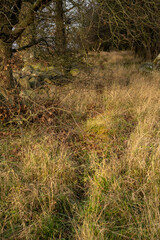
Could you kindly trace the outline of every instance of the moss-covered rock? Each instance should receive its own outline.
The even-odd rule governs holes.
[[[37,77],[32,77],[29,79],[29,83],[31,88],[35,88],[40,86],[40,82],[39,84]]]
[[[34,70],[32,66],[30,65],[25,65],[22,69],[22,74],[28,75],[32,74],[33,70]]]
[[[46,84],[51,84],[52,82],[49,78],[45,78],[44,81]]]
[[[45,71],[46,69],[47,68],[40,63],[36,63],[38,64],[33,64],[32,66],[34,70]]]
[[[70,74],[74,77],[78,75],[79,73],[79,69],[75,68],[70,70]]]
[[[19,83],[21,87],[25,89],[29,89],[30,87],[29,80],[29,76],[25,76],[25,77],[19,79]]]

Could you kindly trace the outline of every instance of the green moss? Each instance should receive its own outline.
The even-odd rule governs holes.
[[[76,69],[71,69],[70,72],[70,74],[74,77],[78,75],[79,74],[79,70],[75,68]]]
[[[87,121],[87,125],[86,127],[89,133],[90,133],[97,134],[95,135],[105,138],[103,137],[107,137],[108,130],[108,126],[107,121],[104,116],[102,117],[103,116],[99,116],[94,119],[90,119]]]

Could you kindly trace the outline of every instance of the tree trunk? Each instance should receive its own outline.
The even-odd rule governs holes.
[[[61,55],[65,54],[66,48],[66,43],[65,30],[64,17],[63,4],[63,0],[56,0],[55,16],[56,28],[55,38],[56,50],[58,54],[63,54]]]
[[[12,72],[12,62],[11,64],[12,56],[12,45],[24,31],[26,28],[34,22],[34,13],[51,1],[52,0],[36,0],[32,1],[12,0],[7,1],[5,0],[0,0],[0,88],[9,89],[15,86],[13,79]],[[20,19],[20,12],[23,10],[21,5],[27,3],[25,2],[30,3],[27,11],[23,12],[24,16],[25,15],[24,19]]]
[[[10,43],[5,43],[1,38],[0,40],[0,87],[7,89],[9,89],[14,86],[12,71],[11,63],[12,51],[12,44]]]

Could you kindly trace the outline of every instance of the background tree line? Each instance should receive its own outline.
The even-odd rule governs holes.
[[[61,56],[83,50],[87,52],[91,50],[100,50],[109,51],[113,49],[123,50],[128,49],[133,50],[138,55],[146,59],[153,59],[160,52],[160,2],[156,0],[149,1],[149,0],[84,0],[80,1],[76,0],[1,0],[0,5],[0,87],[8,89],[15,86],[17,82],[13,79],[12,72],[12,60],[15,52],[26,50],[26,52],[31,48],[37,57],[41,53],[45,57],[47,54]]]
[[[96,1],[92,1],[90,4],[88,9],[86,9],[88,21],[86,18],[87,25],[89,28],[89,20],[92,15],[92,22],[88,36],[88,41],[91,45],[95,45],[105,50],[109,50],[113,48],[122,49],[130,49],[145,59],[153,59],[159,53],[160,49],[160,2],[155,0],[150,1],[146,0],[106,0],[100,0]],[[96,43],[99,42],[99,44]]]

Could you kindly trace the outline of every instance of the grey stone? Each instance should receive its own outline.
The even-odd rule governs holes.
[[[152,72],[154,69],[154,64],[151,62],[146,62],[142,64],[141,64],[139,68],[140,71],[143,72],[147,72],[145,73]]]
[[[20,86],[25,89],[29,89],[30,87],[29,80],[29,76],[25,76],[27,77],[20,78],[18,82],[19,82]]]
[[[53,98],[57,95],[56,94],[57,90],[56,92],[57,87],[54,85],[50,85],[48,91],[49,98]]]
[[[49,78],[45,78],[44,81],[45,84],[51,84],[52,82]]]
[[[19,94],[20,97],[23,98],[27,98],[25,99],[29,98],[33,99],[37,96],[36,95],[35,91],[31,90],[30,90],[24,89],[26,90],[21,90]]]
[[[11,95],[11,93],[7,90],[1,87],[0,88],[0,100],[6,100],[10,102],[11,103],[13,103],[14,97],[15,96]]]
[[[41,98],[45,99],[49,97],[48,92],[48,90],[46,89],[39,89],[37,93],[37,97],[40,98]]]
[[[34,77],[40,76],[44,74],[44,72],[36,70],[34,70],[31,75]]]
[[[39,64],[35,65],[33,65],[33,67],[29,65],[27,65],[22,69],[21,74],[21,78],[18,79],[19,84],[20,84],[23,89],[31,89],[29,88],[35,89],[38,87],[45,85],[50,85],[54,84],[56,85],[60,85],[64,82],[62,78],[63,77],[63,73],[51,66],[46,68],[41,68]],[[45,91],[43,91],[42,90],[40,95],[46,95],[41,93]],[[76,70],[75,73],[76,71],[75,75],[78,74]],[[18,78],[18,75],[14,75],[17,76]],[[51,93],[50,93],[51,95],[53,94]],[[73,74],[74,76],[74,73]],[[39,93],[38,94],[39,96]]]
[[[29,80],[30,87],[34,89],[35,89],[35,88],[40,86],[40,84],[37,77],[31,77]]]
[[[18,72],[13,72],[13,77],[17,80],[19,80],[21,76],[22,75]]]

